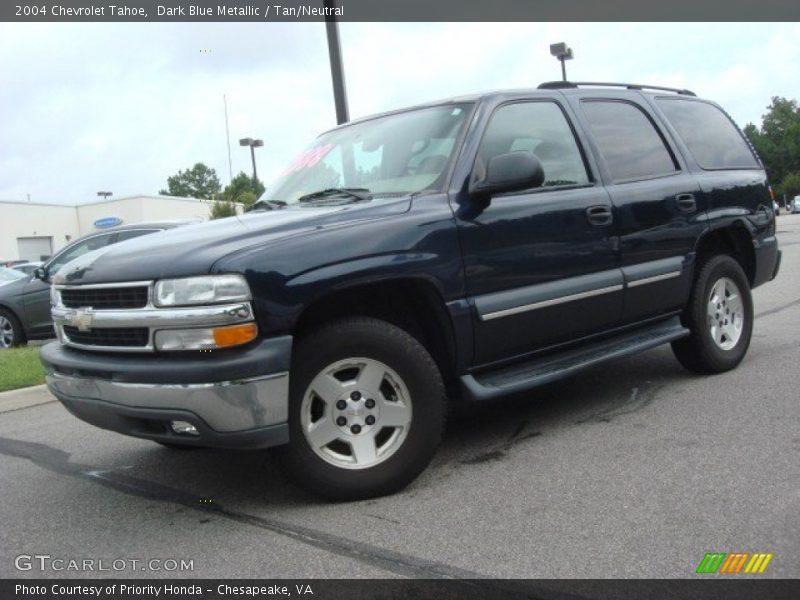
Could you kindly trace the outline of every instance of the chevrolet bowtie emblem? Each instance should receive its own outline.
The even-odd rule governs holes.
[[[80,331],[89,331],[93,320],[93,316],[90,309],[77,309],[71,316],[70,321],[71,325],[75,327]]]

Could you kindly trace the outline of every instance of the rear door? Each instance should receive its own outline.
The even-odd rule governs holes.
[[[544,167],[545,179],[543,187],[496,195],[485,201],[461,195],[455,211],[465,266],[468,293],[475,308],[475,363],[484,364],[512,358],[612,327],[618,321],[622,306],[622,277],[614,251],[611,199],[593,175],[579,138],[560,100],[544,98],[508,102],[497,107],[489,117],[474,159],[472,177],[481,179],[492,156],[520,150],[534,151]]]
[[[697,180],[687,168],[683,158],[662,130],[656,118],[642,97],[631,93],[630,97],[583,97],[576,101],[595,148],[614,208],[615,227],[620,243],[621,266],[626,286],[622,323],[632,323],[672,312],[681,308],[685,302],[691,286],[693,254],[696,241],[706,227],[705,209]]]

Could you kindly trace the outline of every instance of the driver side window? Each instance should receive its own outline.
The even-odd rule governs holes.
[[[570,185],[580,185],[589,183],[588,173],[573,133],[565,116],[557,104],[551,101],[532,101],[505,105],[496,110],[484,134],[475,164],[475,174],[477,179],[485,178],[485,170],[492,157],[502,154],[519,151],[531,151],[536,155],[543,167],[545,179],[542,187]]]

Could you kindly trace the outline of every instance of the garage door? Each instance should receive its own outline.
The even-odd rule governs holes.
[[[19,260],[40,261],[45,260],[51,256],[52,252],[52,237],[23,237],[17,238],[18,246]]]

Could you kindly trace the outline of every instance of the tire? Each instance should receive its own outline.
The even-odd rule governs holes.
[[[430,462],[441,439],[446,419],[446,397],[441,374],[427,350],[407,332],[387,322],[371,318],[349,318],[334,322],[301,340],[295,350],[291,374],[289,415],[290,443],[277,449],[279,462],[287,476],[309,492],[329,500],[340,501],[355,500],[386,495],[402,489],[418,476]]]
[[[673,352],[680,363],[690,371],[703,374],[721,373],[735,368],[745,356],[751,340],[753,321],[753,305],[749,282],[738,262],[729,255],[713,255],[700,264],[688,305],[682,317],[683,324],[690,329],[691,335],[671,343]]]
[[[23,328],[14,313],[7,309],[0,308],[0,349],[10,348],[24,344],[26,340]]]

